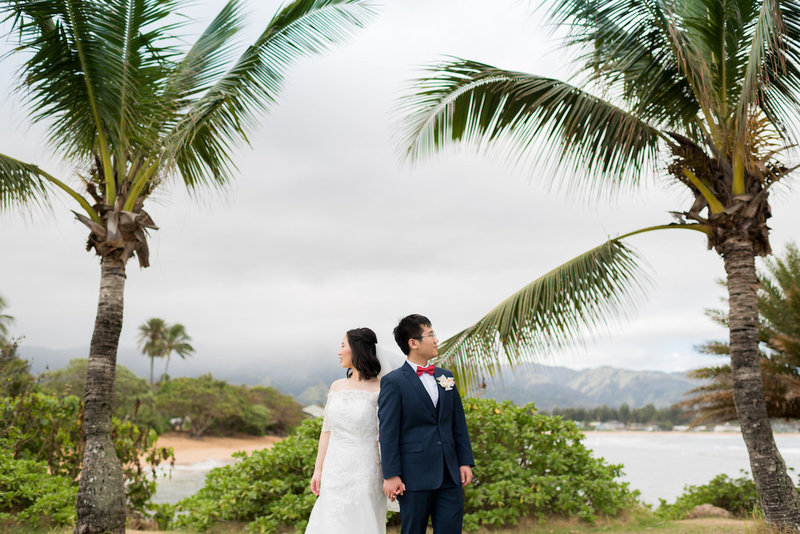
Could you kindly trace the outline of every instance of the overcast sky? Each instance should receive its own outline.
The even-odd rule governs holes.
[[[592,204],[545,188],[541,174],[511,170],[496,159],[459,151],[411,166],[400,161],[393,139],[396,101],[423,65],[452,54],[504,68],[564,77],[568,60],[538,14],[523,0],[406,0],[384,2],[376,19],[352,41],[320,57],[305,59],[291,71],[279,104],[235,156],[241,174],[224,197],[208,194],[192,200],[178,183],[160,192],[146,207],[161,229],[151,235],[151,267],[140,271],[134,259],[129,263],[122,346],[135,347],[136,327],[153,316],[185,324],[197,350],[194,365],[207,365],[209,370],[291,362],[305,365],[337,367],[336,351],[346,329],[370,325],[384,345],[391,347],[391,328],[401,316],[412,313],[428,314],[442,339],[477,321],[493,306],[540,275],[614,235],[645,226],[670,222],[669,209],[687,210],[691,203],[686,193],[673,186],[653,185],[609,203]],[[717,306],[724,291],[714,282],[725,274],[719,256],[706,250],[704,236],[693,232],[660,232],[635,237],[629,242],[647,259],[654,282],[648,298],[633,316],[585,347],[550,356],[548,363],[578,368],[606,365],[636,369],[680,371],[708,363],[693,346],[726,334],[704,316],[704,308]],[[96,309],[99,269],[98,259],[84,250],[87,230],[71,216],[72,203],[56,196],[52,214],[2,215],[0,230],[0,290],[16,319],[13,332],[25,336],[24,345],[57,349],[88,346]],[[49,154],[41,126],[31,127],[19,99],[11,93],[15,59],[0,63],[1,152],[36,163],[72,182],[70,170]],[[796,236],[800,215],[790,211],[791,193],[773,195],[772,246],[779,252]],[[252,0],[249,38],[261,30],[279,3]],[[192,17],[207,23],[224,2],[213,0],[186,11]],[[169,369],[178,375],[184,362],[177,361]]]

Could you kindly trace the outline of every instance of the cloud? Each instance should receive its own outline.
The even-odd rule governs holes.
[[[248,368],[249,361],[301,361],[314,366],[336,365],[332,358],[346,329],[370,325],[391,347],[391,329],[399,317],[414,312],[430,315],[440,335],[450,335],[473,323],[503,299],[536,278],[612,235],[671,220],[667,210],[689,207],[685,194],[671,187],[653,186],[596,205],[550,190],[541,175],[510,169],[494,158],[462,149],[412,165],[400,161],[394,138],[397,100],[422,65],[450,53],[503,67],[556,76],[567,74],[557,39],[542,29],[542,20],[524,2],[442,1],[407,0],[383,5],[379,17],[354,40],[320,57],[305,59],[289,74],[282,98],[251,137],[251,145],[234,150],[240,175],[224,196],[206,193],[193,200],[178,182],[152,200],[147,208],[161,229],[151,234],[152,267],[143,271],[129,263],[122,346],[134,347],[137,326],[154,315],[186,325],[204,365]],[[585,350],[553,356],[557,364],[684,370],[696,361],[692,346],[721,333],[703,317],[703,308],[716,305],[721,292],[714,280],[724,275],[718,255],[705,250],[704,237],[687,232],[663,232],[630,239],[649,263],[654,282],[650,297],[627,322],[622,322]],[[99,261],[83,249],[87,232],[68,212],[69,201],[55,200],[53,217],[36,213],[26,221],[4,215],[0,235],[0,289],[18,320],[14,328],[32,345],[54,348],[85,346],[92,332],[99,280]],[[47,155],[42,126],[26,127],[26,114],[17,96],[10,95],[0,109],[11,125],[0,132],[3,152],[43,164],[69,178],[71,171]],[[774,245],[778,252],[800,222],[786,199],[775,201]],[[250,2],[253,36],[277,6],[277,2]],[[207,21],[222,1],[215,1],[190,16]],[[0,64],[7,93],[14,68],[13,61]]]

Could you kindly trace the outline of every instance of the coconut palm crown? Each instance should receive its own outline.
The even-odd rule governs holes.
[[[128,259],[135,255],[141,268],[149,266],[148,232],[158,228],[143,204],[164,184],[179,179],[191,192],[225,187],[237,172],[232,150],[245,142],[263,114],[276,102],[286,73],[299,58],[320,53],[358,31],[375,13],[366,0],[294,0],[281,7],[254,42],[241,50],[236,44],[246,16],[240,0],[229,0],[190,47],[180,34],[186,0],[0,0],[0,16],[11,30],[7,38],[23,61],[17,84],[33,121],[47,124],[49,145],[77,171],[75,177],[60,177],[36,164],[0,152],[0,211],[46,204],[49,194],[58,191],[74,201],[75,216],[90,230],[86,248],[100,256],[101,272],[100,294],[87,371],[84,418],[86,444],[78,496],[76,533],[125,532],[125,507],[122,474],[110,437],[111,407],[117,346],[122,325],[125,270]]]
[[[497,372],[502,358],[513,364],[536,359],[587,334],[633,301],[629,299],[642,289],[637,255],[626,245],[630,236],[653,230],[680,229],[704,232],[710,247],[724,259],[729,293],[731,364],[737,410],[767,522],[800,529],[800,502],[773,441],[759,375],[757,288],[754,257],[769,255],[769,191],[790,176],[789,149],[797,140],[800,111],[800,2],[771,0],[551,0],[544,3],[553,22],[567,32],[565,47],[576,52],[576,83],[572,83],[456,58],[434,65],[402,102],[401,141],[406,155],[415,161],[456,143],[466,143],[537,171],[546,182],[601,199],[657,179],[684,186],[690,195],[686,203],[671,213],[671,220],[622,235],[544,275],[497,306],[475,324],[447,340],[440,349],[441,360],[474,387],[482,371]]]

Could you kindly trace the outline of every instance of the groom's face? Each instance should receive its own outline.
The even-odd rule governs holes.
[[[414,338],[413,341],[417,347],[412,346],[412,348],[416,348],[418,355],[427,360],[435,358],[438,354],[438,340],[431,325],[421,325],[422,330],[420,338]]]

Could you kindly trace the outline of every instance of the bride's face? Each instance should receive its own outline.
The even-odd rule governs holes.
[[[342,368],[352,368],[352,353],[346,334],[343,339],[341,347],[338,353],[339,361]]]

